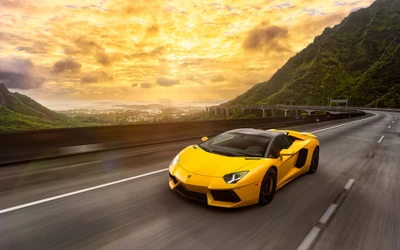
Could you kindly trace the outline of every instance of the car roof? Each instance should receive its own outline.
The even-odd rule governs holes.
[[[228,133],[232,133],[245,134],[254,135],[271,138],[274,138],[280,135],[285,135],[285,133],[280,131],[271,131],[258,129],[250,128],[243,128],[239,129],[236,129],[225,132]]]

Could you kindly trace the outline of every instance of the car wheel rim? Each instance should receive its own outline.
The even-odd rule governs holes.
[[[317,168],[319,160],[318,153],[315,153],[313,158],[312,167],[312,168],[314,172]]]
[[[267,180],[264,186],[264,198],[267,200],[269,200],[272,193],[273,193],[274,187],[274,181],[272,177],[273,176],[269,176],[268,175]]]

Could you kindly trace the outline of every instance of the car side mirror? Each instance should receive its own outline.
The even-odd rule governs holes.
[[[207,137],[203,137],[200,139],[204,142],[210,139]]]
[[[282,159],[283,156],[291,156],[295,154],[295,152],[293,150],[283,149],[280,151],[280,158]]]

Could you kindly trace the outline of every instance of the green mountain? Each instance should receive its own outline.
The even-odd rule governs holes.
[[[327,105],[329,98],[350,98],[351,106],[394,107],[400,108],[400,0],[377,0],[370,7],[353,12],[340,23],[332,28],[326,28],[321,35],[315,38],[313,43],[293,57],[266,82],[259,83],[243,94],[223,105],[245,105],[261,103],[272,104],[294,104]]]
[[[65,127],[84,126],[85,124],[76,121],[66,116],[53,111],[43,106],[27,96],[17,93],[10,93],[3,83],[0,83],[0,131],[5,131],[37,129],[60,128]]]

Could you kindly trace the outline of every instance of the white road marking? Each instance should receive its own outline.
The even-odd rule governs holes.
[[[321,230],[321,228],[314,226],[311,230],[303,240],[299,246],[298,245],[297,250],[306,250],[310,249],[310,248],[316,239]]]
[[[162,172],[169,170],[166,168],[164,169],[163,169],[147,173],[127,178],[116,181],[111,182],[100,185],[87,188],[72,192],[67,193],[60,195],[47,198],[32,202],[31,202],[16,206],[0,210],[0,214],[2,214],[17,210],[28,207],[44,203],[51,201],[60,199],[78,194],[102,188],[121,183],[144,177]]]
[[[390,129],[392,127],[390,126],[387,128]]]
[[[329,219],[332,215],[336,209],[338,205],[336,204],[331,204],[322,216],[319,221],[320,223],[325,224],[327,223]]]
[[[319,133],[324,131],[333,129],[347,125],[356,123],[367,120],[377,117],[378,115],[377,113],[371,112],[371,113],[375,114],[375,116],[359,120],[355,121],[342,124],[336,126],[330,127],[323,129],[311,132],[311,133],[316,134],[314,133]]]
[[[301,243],[297,248],[297,250],[306,250],[310,249],[312,245],[313,245],[321,231],[321,228],[317,226],[314,226]],[[338,201],[337,204],[331,204],[327,209],[319,220],[319,223],[324,224],[326,224],[329,220],[335,211],[338,207],[338,205],[342,202]],[[349,190],[355,181],[354,179],[350,179],[346,184],[344,188],[345,190]],[[342,193],[342,197],[343,195],[345,193]]]
[[[353,184],[355,180],[354,179],[350,179],[346,184],[344,187],[345,190],[349,190]]]
[[[163,169],[127,178],[112,182],[107,183],[100,185],[87,188],[59,195],[32,202],[31,202],[16,206],[0,210],[0,214],[1,214],[13,211],[32,206],[63,198],[75,195],[94,190],[102,188],[121,183],[144,177],[162,172],[169,170],[166,168],[164,169]],[[377,117],[378,113],[370,112],[376,115],[375,116],[339,125],[327,128],[312,132],[310,133],[317,133],[328,130],[333,129],[347,125],[357,123],[362,121],[371,119]],[[89,164],[90,162],[86,163],[82,163],[82,165]],[[318,231],[317,235],[320,232]]]
[[[383,140],[385,136],[383,135],[378,142],[380,144]]]

